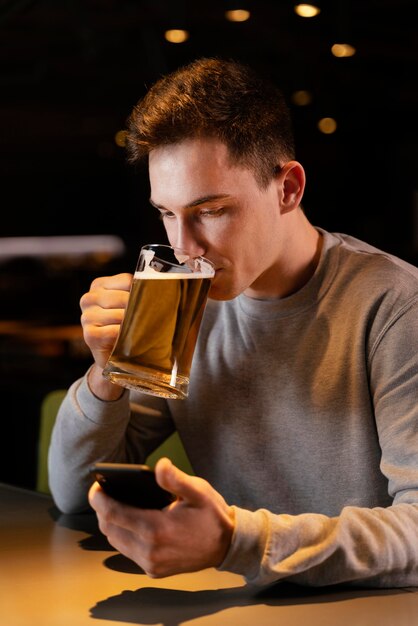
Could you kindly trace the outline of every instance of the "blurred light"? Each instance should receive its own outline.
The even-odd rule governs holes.
[[[248,10],[242,9],[237,9],[233,10],[229,10],[225,12],[225,16],[229,21],[236,22],[242,22],[247,21],[250,17],[250,13]]]
[[[337,128],[337,124],[335,119],[330,117],[325,117],[321,119],[320,119],[318,123],[318,127],[321,132],[325,134],[331,134],[335,132]]]
[[[320,8],[317,6],[312,4],[308,4],[302,3],[303,4],[299,4],[295,5],[294,9],[297,15],[301,17],[307,18],[311,18],[314,17],[320,13]]]
[[[186,41],[189,37],[189,32],[185,30],[181,29],[170,29],[165,32],[165,39],[171,43],[182,43]]]
[[[127,134],[126,130],[120,130],[118,131],[117,131],[114,137],[114,140],[117,146],[120,147],[124,148],[126,144],[126,134]]]
[[[331,47],[331,51],[334,56],[339,57],[348,57],[352,56],[356,53],[356,49],[352,46],[349,44],[340,44],[336,43]]]
[[[7,260],[20,257],[40,257],[40,258],[57,256],[66,257],[78,257],[86,255],[99,254],[106,254],[111,257],[121,255],[125,253],[125,245],[120,237],[112,235],[72,235],[70,236],[52,236],[30,237],[5,237],[1,239],[0,256],[0,263]]]
[[[311,103],[312,101],[312,95],[309,91],[305,90],[299,90],[294,92],[293,93],[291,97],[291,98],[294,104],[295,104],[299,106],[305,106]]]

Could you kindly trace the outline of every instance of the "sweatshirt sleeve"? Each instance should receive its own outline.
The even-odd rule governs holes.
[[[253,512],[235,507],[236,525],[231,547],[220,569],[233,572],[243,576],[249,584],[264,585],[285,579],[302,585],[319,586],[343,583],[374,587],[418,586],[418,504],[401,503],[387,508],[376,508],[370,509],[346,506],[338,517],[307,513],[293,516],[284,514],[275,515],[263,509]]]
[[[88,491],[92,483],[89,473],[89,467],[94,463],[100,461],[143,463],[147,457],[174,429],[173,424],[164,399],[142,395],[136,396],[126,389],[119,400],[111,401],[103,401],[96,397],[89,388],[86,375],[71,385],[59,409],[52,433],[48,457],[49,486],[56,506],[64,513],[77,513],[88,509]]]

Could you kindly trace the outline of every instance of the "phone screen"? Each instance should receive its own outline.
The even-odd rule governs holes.
[[[118,463],[103,463],[95,463],[90,469],[90,473],[108,495],[123,503],[142,508],[153,509],[161,509],[171,503],[174,499],[173,495],[160,487],[156,481],[154,471],[149,467],[145,465]]]

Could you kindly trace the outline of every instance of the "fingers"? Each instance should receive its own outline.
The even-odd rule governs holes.
[[[98,326],[93,323],[89,323],[82,319],[83,335],[85,343],[91,351],[95,362],[102,368],[104,367],[117,338],[120,327],[120,322],[116,324],[110,324],[103,322],[103,326]]]
[[[115,325],[119,326],[124,316],[125,308],[116,308],[106,309],[96,306],[92,306],[84,311],[81,317],[81,322],[84,328],[101,328],[105,326]]]
[[[93,307],[97,307],[105,309],[125,309],[133,277],[132,274],[124,273],[113,276],[96,278],[91,284],[90,290],[81,297],[80,302],[80,307],[83,312],[88,309]]]
[[[175,466],[169,459],[164,457],[159,460],[155,467],[155,472],[157,481],[160,486],[176,496],[179,499],[184,500],[198,507],[206,501],[206,494],[211,488],[207,482],[200,478],[188,475]]]
[[[80,307],[82,312],[81,321],[84,329],[88,329],[91,333],[95,327],[101,327],[115,325],[120,325],[123,318],[126,307],[129,297],[129,292],[132,280],[132,275],[128,274],[120,274],[113,277],[98,278],[94,280],[89,291],[80,298]]]
[[[97,364],[104,367],[118,335],[119,329],[124,316],[129,296],[132,279],[132,274],[124,273],[112,276],[96,278],[91,284],[90,290],[80,298],[81,317],[84,339],[90,349]]]
[[[109,542],[115,549],[133,559],[135,553],[141,549],[141,535],[128,530],[123,520],[123,505],[112,500],[112,498],[108,497],[97,482],[94,482],[89,491],[88,497],[90,504],[97,514],[97,518],[100,531],[105,535]],[[138,520],[136,520],[135,527],[138,528]]]
[[[90,504],[97,514],[100,529],[108,538],[112,545],[115,545],[115,537],[121,535],[124,531],[135,534],[138,542],[148,544],[154,542],[155,530],[161,522],[162,512],[158,510],[142,509],[121,503],[108,496],[101,487],[98,482],[94,482],[89,491],[88,498]]]
[[[91,284],[90,290],[94,291],[98,289],[111,290],[125,290],[129,291],[134,276],[130,273],[120,273],[115,275],[102,277],[98,277],[93,280]]]
[[[96,480],[91,486],[88,493],[88,499],[91,506],[96,510],[101,507],[100,506],[100,501],[101,495],[103,491],[98,482]]]
[[[125,515],[125,505],[116,501],[107,495],[101,487],[98,482],[94,482],[89,491],[88,496],[89,503],[96,512],[98,517],[100,529],[104,534],[109,535],[113,527],[121,527],[125,528],[127,525],[124,519]]]

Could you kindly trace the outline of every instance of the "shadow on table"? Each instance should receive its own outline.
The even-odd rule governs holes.
[[[83,532],[87,534],[88,536],[79,541],[79,546],[83,549],[87,550],[110,551],[116,551],[109,543],[107,539],[101,532],[98,526],[97,517],[93,512],[89,512],[77,514],[67,514],[61,513],[56,507],[52,507],[49,511],[50,516],[58,525],[69,529]]]
[[[226,609],[258,605],[279,606],[335,602],[357,597],[360,591],[362,596],[391,595],[404,592],[400,590],[370,590],[339,587],[332,587],[316,589],[285,583],[280,583],[261,590],[248,586],[211,590],[188,591],[162,588],[144,587],[134,591],[128,590],[99,602],[90,611],[91,617],[95,618],[140,624],[162,624],[162,626],[177,626],[188,621],[220,612]]]
[[[143,570],[131,560],[116,551],[101,532],[99,528],[96,515],[92,512],[77,514],[62,514],[56,507],[52,507],[49,511],[51,518],[60,526],[73,530],[84,532],[88,535],[77,543],[84,550],[93,550],[111,552],[117,552],[105,560],[104,565],[112,570],[124,573],[139,574],[144,574]]]

